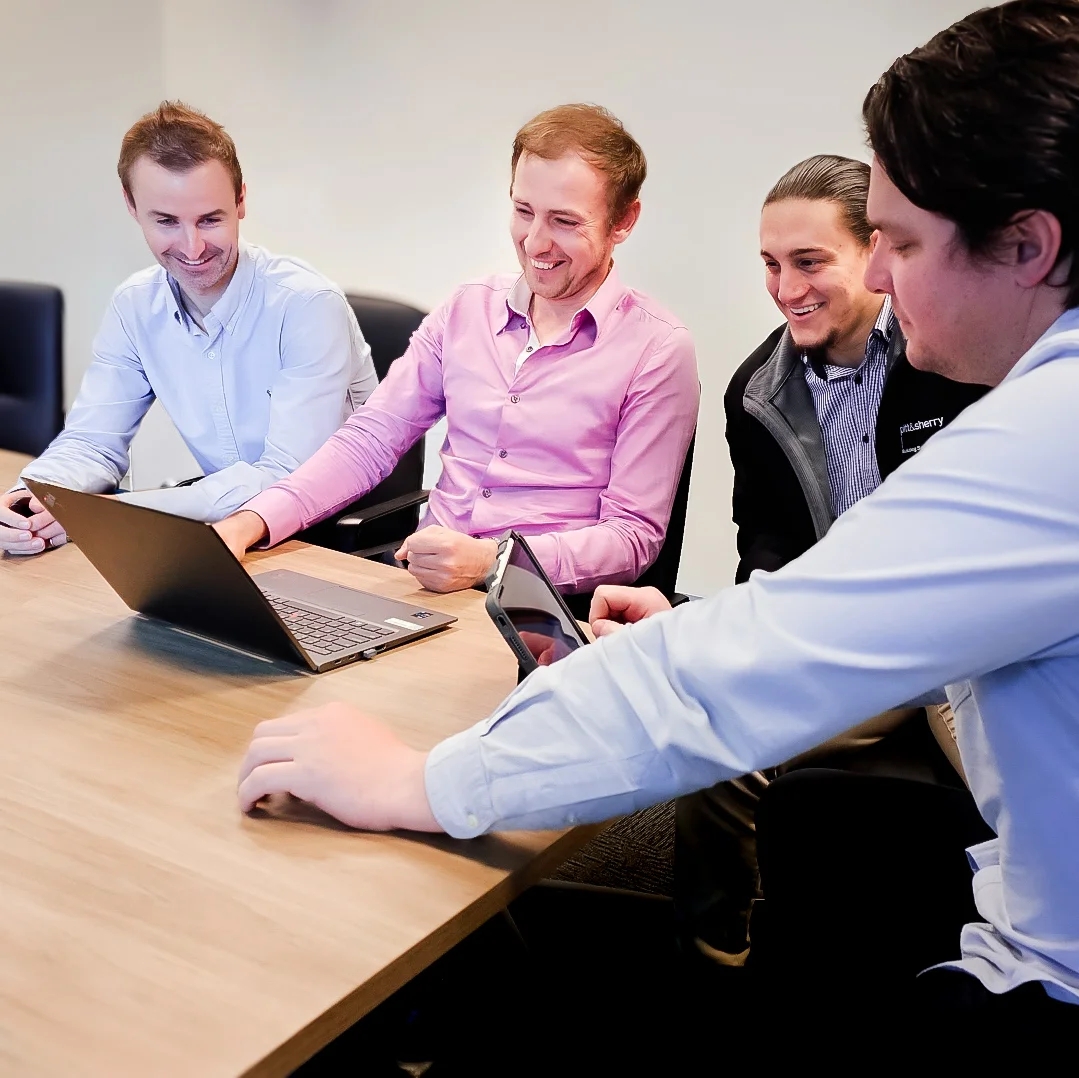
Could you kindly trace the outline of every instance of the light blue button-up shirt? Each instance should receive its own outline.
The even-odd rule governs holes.
[[[530,676],[489,719],[438,745],[428,758],[425,787],[439,824],[457,838],[505,828],[552,828],[609,817],[787,760],[871,715],[947,685],[965,770],[980,810],[998,838],[971,849],[976,904],[983,920],[963,928],[960,964],[996,993],[1036,979],[1056,998],[1079,1001],[1079,458],[1079,309],[1060,317],[993,392],[971,406],[867,497],[843,514],[819,543],[784,568],[630,627]]]
[[[114,491],[127,471],[130,442],[155,398],[160,401],[207,478],[188,487],[135,492],[122,496],[139,504],[206,521],[219,520],[292,471],[315,452],[378,384],[368,347],[342,291],[304,262],[241,243],[236,271],[225,292],[204,319],[205,331],[186,313],[176,284],[159,265],[134,274],[116,290],[93,345],[94,355],[62,432],[22,475],[94,493]]]

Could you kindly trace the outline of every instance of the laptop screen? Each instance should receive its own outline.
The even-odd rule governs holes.
[[[524,645],[540,665],[549,665],[588,642],[573,617],[566,611],[525,544],[516,537],[501,579],[500,604],[503,612]]]

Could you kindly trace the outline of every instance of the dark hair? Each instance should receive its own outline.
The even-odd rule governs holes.
[[[224,165],[233,183],[235,195],[238,203],[243,185],[242,174],[234,143],[223,127],[201,112],[178,101],[163,101],[157,109],[141,117],[128,131],[123,138],[117,169],[126,197],[134,205],[130,183],[131,171],[136,161],[146,155],[157,164],[173,172],[185,172],[209,160],[218,160]]]
[[[1056,216],[1062,228],[1061,260],[1075,252],[1079,222],[1079,4],[1073,0],[1015,0],[997,7],[978,10],[932,38],[927,44],[896,60],[867,94],[862,110],[872,148],[891,181],[914,205],[952,220],[965,247],[975,256],[990,257],[1003,229],[1022,213],[1041,209]],[[1067,306],[1079,306],[1079,259],[1073,259],[1068,278]]]
[[[872,233],[866,209],[871,168],[863,162],[836,155],[816,155],[796,164],[783,175],[766,196],[763,206],[789,199],[801,199],[833,202],[840,207],[845,224],[862,247],[868,247]]]
[[[526,123],[515,135],[511,157],[511,183],[519,159],[525,152],[551,161],[569,153],[577,153],[605,176],[607,181],[608,225],[614,227],[638,197],[646,175],[646,160],[641,147],[612,113],[598,105],[577,103],[563,105],[544,111]]]

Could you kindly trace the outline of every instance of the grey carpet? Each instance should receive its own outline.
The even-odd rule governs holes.
[[[674,839],[674,804],[672,800],[618,819],[571,858],[562,864],[549,878],[557,880],[621,888],[652,894],[671,896],[673,887]]]

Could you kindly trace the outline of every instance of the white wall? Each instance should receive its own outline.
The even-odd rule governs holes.
[[[650,159],[642,222],[619,256],[622,278],[662,301],[684,319],[695,335],[704,391],[681,585],[690,591],[709,591],[731,580],[734,564],[733,529],[729,522],[730,469],[723,437],[722,394],[732,370],[779,320],[763,289],[755,236],[760,202],[771,183],[792,163],[817,151],[864,155],[859,116],[863,93],[892,60],[971,8],[971,0],[831,0],[826,4],[663,1],[551,0],[530,7],[489,0],[372,4],[339,0],[190,0],[160,7],[161,92],[188,100],[224,123],[236,139],[249,187],[248,238],[308,259],[345,287],[395,296],[430,308],[463,279],[516,266],[507,234],[509,146],[516,127],[540,109],[569,100],[599,101],[621,116]],[[85,14],[72,32],[105,90],[76,104],[93,112],[93,182],[108,188],[119,137],[141,108],[142,86],[152,83],[140,57],[130,93],[119,95],[127,70],[109,73],[110,37]],[[54,243],[78,250],[54,256],[73,305],[101,306],[105,258],[114,283],[127,271],[133,235],[102,196],[92,250],[72,241],[71,223],[55,224],[35,274],[49,277]],[[136,479],[142,484],[189,468],[156,422],[137,441]],[[41,112],[45,142],[52,143],[75,123],[64,112],[72,80],[59,60],[51,68],[62,89]],[[86,321],[71,325],[70,371],[81,369],[89,336]],[[129,36],[153,26],[148,2],[122,32]],[[23,193],[34,186],[15,175],[0,182]],[[40,146],[30,141],[23,152],[40,162]],[[118,14],[135,4],[95,5]],[[10,258],[0,269],[16,276]]]
[[[66,394],[69,403],[87,364],[90,342],[113,289],[124,277],[147,263],[147,253],[140,234],[126,214],[115,170],[120,138],[132,119],[159,99],[163,88],[161,21],[158,6],[135,0],[97,0],[92,4],[39,0],[0,0],[0,278],[57,284],[65,292]]]

